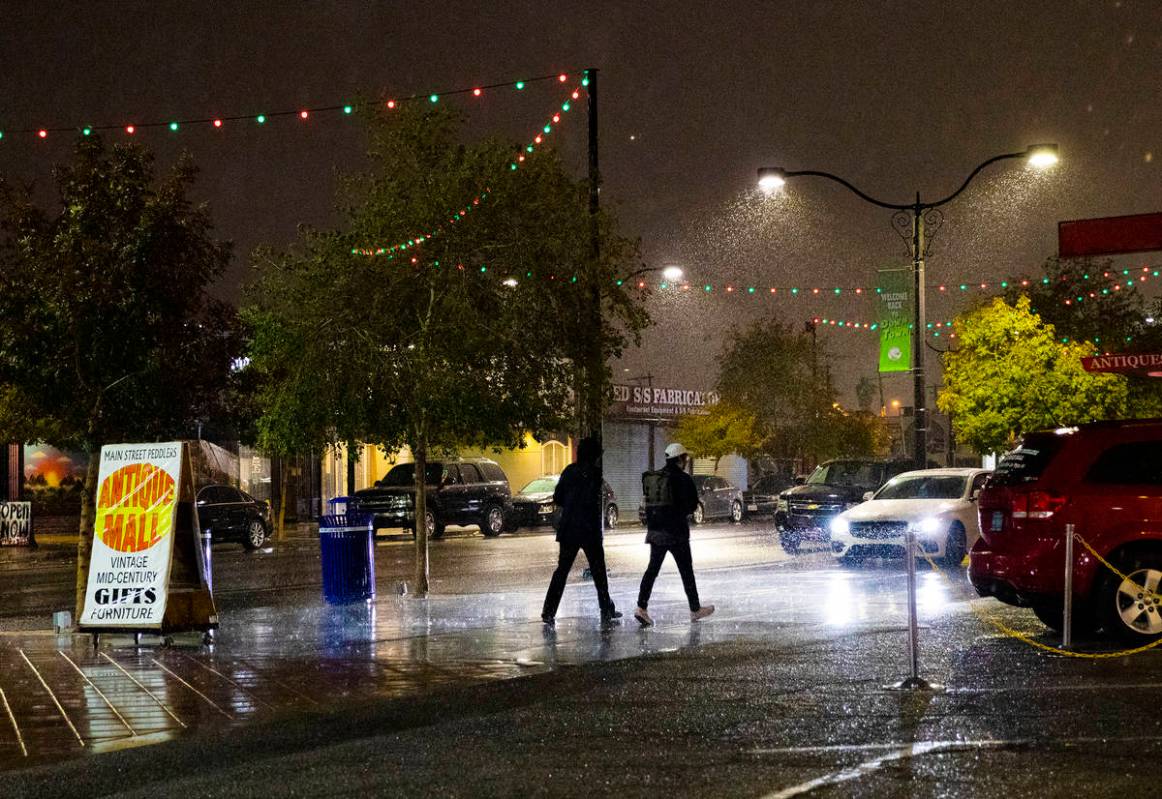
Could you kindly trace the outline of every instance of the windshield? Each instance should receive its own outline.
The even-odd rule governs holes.
[[[837,461],[819,465],[806,482],[810,485],[823,484],[837,486],[853,486],[874,489],[880,485],[881,479],[881,464],[856,461]]]
[[[918,499],[957,499],[964,496],[966,490],[967,476],[903,476],[892,479],[874,496],[875,500]]]
[[[523,487],[520,492],[523,494],[550,493],[554,491],[558,482],[558,478],[554,477],[543,477],[534,480]]]
[[[409,487],[414,485],[415,471],[414,463],[395,465],[378,484],[381,487]],[[439,485],[444,471],[442,464],[427,464],[427,485]]]

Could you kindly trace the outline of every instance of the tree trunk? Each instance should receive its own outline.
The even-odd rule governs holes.
[[[427,506],[426,487],[426,474],[427,460],[426,443],[418,443],[414,451],[415,497],[414,522],[416,535],[415,539],[416,547],[415,596],[426,596],[429,590],[429,568],[428,531],[426,521]]]
[[[350,440],[346,442],[346,493],[349,497],[354,495],[356,490],[356,464],[357,460],[356,449],[356,442]]]
[[[277,540],[281,542],[286,539],[285,530],[286,500],[289,480],[288,477],[289,468],[285,458],[280,460],[279,477],[279,504],[277,518]]]
[[[79,526],[75,588],[75,619],[78,623],[83,612],[92,547],[95,518],[96,493],[100,464],[100,450],[91,454],[81,498],[81,514]]]

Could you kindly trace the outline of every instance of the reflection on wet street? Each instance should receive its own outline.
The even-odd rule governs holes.
[[[822,551],[789,558],[760,530],[743,527],[696,539],[694,550],[701,596],[719,610],[710,620],[692,625],[674,564],[665,564],[649,608],[657,626],[641,630],[630,616],[646,554],[637,532],[610,539],[611,592],[626,616],[620,625],[602,629],[591,582],[580,578],[582,563],[575,570],[553,629],[538,620],[549,571],[539,566],[498,578],[496,590],[434,595],[426,599],[384,593],[375,601],[340,607],[326,606],[316,591],[294,593],[280,602],[228,610],[212,645],[200,646],[200,636],[179,636],[167,647],[157,637],[105,636],[95,650],[90,637],[37,632],[0,632],[0,767],[152,743],[198,729],[224,728],[282,714],[332,711],[346,704],[432,691],[440,686],[512,678],[573,664],[621,659],[726,641],[777,639],[799,628],[833,635],[869,628],[905,630],[906,617],[905,574],[900,564],[880,564],[861,569],[840,568]],[[970,589],[935,574],[920,574],[919,607],[922,621],[933,624],[945,613],[966,613]],[[551,556],[552,539],[535,544]]]

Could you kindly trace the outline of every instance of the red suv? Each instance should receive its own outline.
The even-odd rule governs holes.
[[[1065,524],[1073,523],[1078,534],[1130,579],[1124,581],[1098,562],[1080,543],[1075,546],[1074,595],[1074,626],[1088,625],[1139,643],[1162,637],[1162,603],[1158,594],[1162,577],[1162,420],[1135,420],[1090,424],[1027,434],[1018,448],[1003,458],[977,500],[982,536],[970,553],[969,578],[979,594],[1033,610],[1041,621],[1056,630],[1062,627]]]

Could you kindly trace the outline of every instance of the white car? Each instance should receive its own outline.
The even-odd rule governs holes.
[[[989,475],[989,470],[969,468],[947,468],[912,471],[899,474],[874,493],[865,494],[866,501],[838,515],[831,523],[830,536],[832,554],[845,563],[855,563],[868,556],[902,555],[909,526],[914,530],[918,546],[924,553],[949,565],[958,566],[980,535],[976,498]]]

